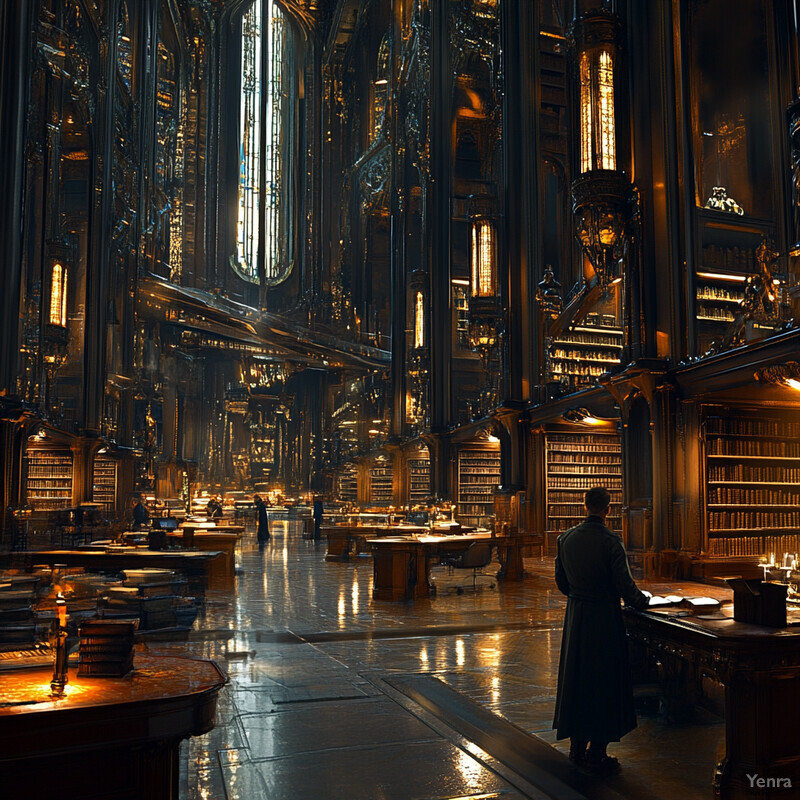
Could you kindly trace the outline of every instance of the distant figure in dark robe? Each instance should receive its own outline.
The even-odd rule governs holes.
[[[266,502],[258,495],[254,495],[254,502],[257,512],[258,523],[257,532],[257,539],[260,544],[264,544],[270,537]]]
[[[636,609],[646,608],[649,598],[638,589],[632,577],[621,537],[608,529],[604,523],[610,507],[610,494],[605,488],[597,487],[586,492],[585,504],[588,515],[583,522],[558,536],[558,552],[555,563],[555,576],[559,590],[568,597],[561,646],[556,706],[553,726],[559,739],[571,737],[570,759],[602,772],[611,772],[619,768],[619,762],[606,754],[607,743],[616,741],[636,727],[626,636],[620,601]]]
[[[312,516],[314,521],[314,539],[319,540],[321,536],[321,525],[324,511],[323,506],[323,501],[318,497],[313,500]]]

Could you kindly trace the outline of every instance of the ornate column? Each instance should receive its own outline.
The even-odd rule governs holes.
[[[98,88],[97,129],[92,201],[89,226],[90,238],[86,270],[83,419],[84,426],[87,430],[99,432],[101,425],[105,387],[106,360],[107,284],[108,272],[111,267],[109,256],[111,248],[111,228],[114,194],[112,178],[115,128],[114,119],[114,100],[116,83],[117,51],[116,23],[118,15],[118,0],[108,0],[105,6],[105,20],[100,32],[100,84]]]
[[[429,205],[426,209],[429,253],[431,341],[430,357],[431,367],[431,432],[435,441],[431,443],[431,494],[440,499],[450,499],[448,434],[452,415],[451,384],[451,288],[450,284],[452,167],[451,159],[452,74],[450,60],[450,3],[437,1],[430,4],[431,52],[430,89],[431,173]]]
[[[20,345],[23,203],[25,168],[25,133],[30,75],[34,10],[38,4],[25,0],[2,0],[0,7],[0,41],[4,42],[0,54],[0,106],[2,110],[2,126],[0,130],[0,163],[4,164],[4,178],[0,192],[0,250],[4,276],[4,287],[0,301],[0,337],[4,344],[0,362],[0,388],[13,393]]]

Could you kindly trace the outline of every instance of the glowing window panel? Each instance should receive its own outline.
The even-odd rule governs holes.
[[[261,55],[262,35],[262,4],[260,0],[255,0],[242,19],[242,84],[240,100],[240,166],[237,231],[237,253],[239,269],[248,280],[258,283],[257,257],[259,229],[261,111],[262,59]]]
[[[273,282],[281,276],[282,270],[279,223],[281,215],[280,207],[283,190],[282,156],[284,149],[284,115],[283,68],[286,56],[285,49],[285,19],[277,3],[269,0],[266,5],[269,24],[267,31],[269,60],[269,73],[266,86],[267,96],[266,110],[268,129],[265,157],[265,211],[264,220],[265,256],[266,260],[265,271],[267,282]]]
[[[601,169],[616,170],[615,135],[613,70],[613,60],[610,52],[605,50],[600,53],[598,72],[599,116],[599,130],[600,134],[598,159]]]
[[[418,291],[416,294],[415,311],[415,333],[414,344],[416,348],[420,348],[424,346],[424,301],[422,292]]]
[[[478,297],[487,297],[495,295],[495,254],[494,231],[492,223],[487,220],[477,220],[472,227],[472,256],[471,260],[472,274],[472,295]]]
[[[588,53],[582,53],[580,60],[580,137],[581,159],[581,172],[586,172],[592,170],[592,106],[591,73]]]
[[[51,288],[49,318],[50,324],[65,327],[67,316],[67,270],[59,263],[54,263],[51,278]]]
[[[580,168],[582,173],[595,169],[616,170],[616,160],[614,90],[614,66],[613,55],[609,49],[581,53],[580,64]]]

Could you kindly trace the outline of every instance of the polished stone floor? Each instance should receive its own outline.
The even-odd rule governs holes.
[[[722,719],[706,713],[687,725],[668,725],[656,713],[640,714],[638,728],[609,750],[624,763],[619,775],[602,780],[578,771],[565,757],[567,742],[556,742],[551,726],[564,601],[550,577],[552,564],[536,559],[525,562],[531,574],[522,583],[498,584],[488,574],[479,577],[478,592],[456,593],[457,582],[471,587],[471,576],[449,576],[443,567],[432,571],[439,588],[434,598],[406,603],[372,601],[372,560],[364,556],[343,564],[324,561],[325,544],[302,539],[298,520],[273,520],[271,541],[260,550],[250,534],[242,545],[232,591],[211,593],[188,643],[153,641],[144,645],[152,652],[183,652],[216,659],[231,677],[220,697],[217,728],[182,745],[181,797],[188,800],[423,800],[550,798],[640,798],[650,800],[692,800],[711,797],[711,775],[724,743]]]

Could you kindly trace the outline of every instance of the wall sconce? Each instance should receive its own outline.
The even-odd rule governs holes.
[[[783,364],[760,368],[754,372],[754,376],[755,380],[765,384],[770,384],[783,386],[800,392],[800,363],[793,361],[789,361]]]
[[[616,421],[611,419],[600,417],[593,414],[584,407],[574,409],[570,409],[562,413],[562,417],[565,421],[576,424],[580,424],[592,426],[608,426],[615,425]]]

